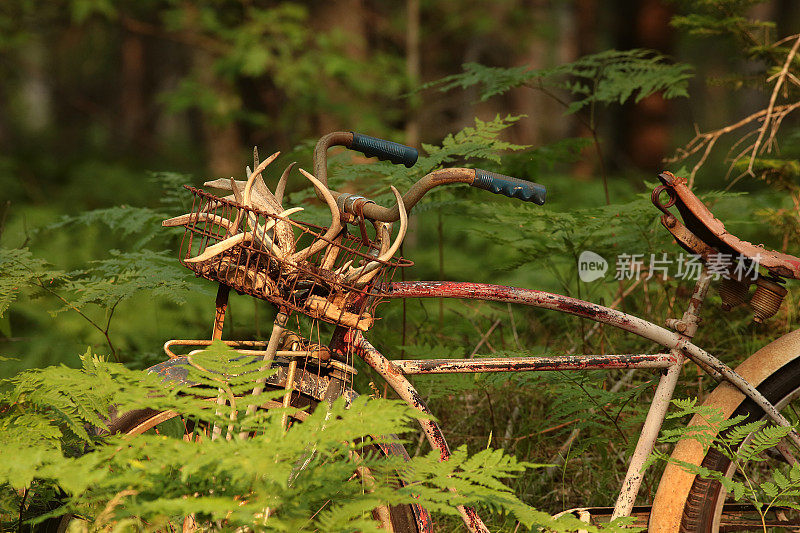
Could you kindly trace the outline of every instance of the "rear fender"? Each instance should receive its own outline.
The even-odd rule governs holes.
[[[670,462],[667,466],[661,479],[654,501],[651,513],[648,531],[663,533],[679,531],[685,503],[692,486],[695,476],[677,465]],[[800,328],[783,336],[758,350],[734,370],[754,386],[758,386],[771,375],[787,364],[800,357]],[[728,383],[722,383],[708,396],[703,405],[721,409],[725,417],[730,417],[733,413],[746,398],[737,388]],[[671,455],[672,459],[700,466],[705,454],[701,444],[693,440],[686,439],[679,442]],[[689,426],[703,425],[697,416],[690,421]]]

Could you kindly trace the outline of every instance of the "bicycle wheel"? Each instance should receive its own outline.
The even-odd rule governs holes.
[[[159,433],[186,439],[204,438],[211,435],[211,428],[199,426],[174,411],[157,411],[150,409],[142,409],[121,414],[110,421],[108,427],[110,432],[129,435],[137,435],[149,432]],[[420,533],[425,528],[420,528],[418,524],[427,522],[427,513],[417,506],[407,505],[399,505],[379,508],[373,511],[373,516],[386,530],[401,533]],[[288,419],[289,426],[303,421],[321,401],[303,393],[298,393],[296,388],[291,401],[291,406],[299,409]],[[408,460],[408,456],[403,446],[398,443],[393,443],[387,446],[371,447],[363,450],[384,456],[396,456]],[[260,407],[264,409],[273,409],[282,407],[280,402],[268,401]],[[267,385],[266,390],[280,390],[284,387],[279,385]],[[295,379],[302,380],[302,373],[298,372],[299,376]],[[177,523],[179,529],[183,526]]]
[[[756,530],[765,531],[757,511],[745,507],[736,508],[733,497],[727,494],[720,482],[697,476],[693,483],[684,507],[680,532],[710,532]],[[800,419],[800,358],[771,374],[757,389],[790,420],[795,423]],[[748,465],[747,477],[756,483],[765,482],[776,468],[786,467],[787,463],[776,451],[771,450],[763,456],[764,461]],[[734,479],[744,479],[743,473],[737,470],[731,460],[715,449],[710,449],[701,463],[702,467],[722,473]],[[770,514],[767,525],[768,530],[796,530],[800,525],[800,511],[785,508]],[[732,415],[747,415],[748,421],[765,419],[765,413],[750,400],[746,400]]]

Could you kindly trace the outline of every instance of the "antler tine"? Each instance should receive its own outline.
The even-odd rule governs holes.
[[[390,248],[378,256],[377,261],[384,262],[391,258],[398,249],[402,243],[406,233],[408,225],[408,218],[406,209],[401,195],[397,189],[393,186],[390,187],[397,200],[400,217],[400,226],[397,237]]]
[[[387,251],[391,243],[391,233],[392,223],[380,222],[376,222],[376,232],[378,236],[380,244],[380,247],[377,254],[379,256]]]
[[[318,239],[311,245],[307,248],[299,252],[294,253],[291,257],[291,261],[297,261],[304,260],[328,245],[341,230],[341,217],[338,206],[329,189],[318,180],[314,176],[302,169],[298,170],[312,183],[325,200],[331,212],[332,219],[331,224],[324,236]]]
[[[204,182],[202,186],[209,187],[227,191],[231,190],[231,187],[229,179],[223,178],[218,178],[220,179],[211,180]],[[246,184],[246,180],[235,180],[236,185],[242,189]],[[251,174],[248,172],[248,176]]]
[[[286,241],[285,236],[280,235],[281,231],[288,231],[293,237],[293,233],[290,225],[281,219],[302,211],[305,209],[301,207],[295,207],[283,211],[275,215],[277,218],[267,222],[263,228],[259,225],[257,228],[257,236],[262,235],[269,248],[274,255],[282,260],[286,254],[284,247],[288,245],[284,242],[282,248],[282,243],[277,241],[280,239]],[[271,241],[265,233],[274,226],[275,228],[275,237]]]
[[[191,224],[190,223],[211,221],[212,223],[217,224],[227,229],[234,227],[232,222],[222,217],[204,212],[196,213],[192,212],[162,221],[162,226],[167,227],[172,227]]]
[[[236,202],[243,205],[243,200],[242,195],[237,186],[235,181],[231,176],[230,183],[232,194]],[[233,233],[237,231],[240,226],[242,219],[243,214],[243,210],[239,209],[233,222],[233,227],[229,229],[229,234],[233,236]]]
[[[199,263],[210,259],[239,244],[245,240],[249,240],[252,238],[252,234],[238,233],[206,248],[203,253],[195,257],[184,260],[187,263]]]
[[[259,164],[253,172],[248,177],[243,194],[243,201],[245,206],[250,206],[250,198],[254,181],[262,173],[264,169],[280,155],[280,152],[276,152]]]
[[[257,146],[254,146],[253,151],[253,164],[254,168],[258,167],[259,163],[259,157],[258,150]]]
[[[247,207],[254,207],[271,214],[279,214],[283,208],[266,186],[261,176],[255,172],[250,172],[248,167],[248,181],[251,185],[251,194],[249,202],[245,202],[244,193],[237,191],[238,185],[232,181],[230,185],[237,197],[237,201]],[[273,252],[280,258],[289,257],[294,251],[294,236],[291,225],[284,221],[279,221],[275,226],[275,242],[277,249],[273,248]],[[279,151],[258,166],[266,165],[277,156]],[[252,225],[255,221],[255,215],[248,214],[247,221]]]
[[[265,247],[275,252],[275,243],[266,233],[279,221],[276,219],[272,219],[263,226],[256,224],[252,231],[247,233],[238,233],[206,248],[202,254],[193,258],[184,261],[191,263],[205,261],[239,244],[244,241],[254,239]],[[302,207],[294,207],[280,213],[276,216],[282,218],[304,210]]]
[[[297,163],[296,161],[289,164],[281,176],[276,186],[274,196],[278,203],[278,204],[282,206],[282,201],[288,179],[289,174],[294,167]]]

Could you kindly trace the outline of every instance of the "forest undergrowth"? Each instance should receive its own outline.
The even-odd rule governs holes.
[[[204,338],[210,332],[215,288],[177,264],[180,231],[160,228],[160,220],[189,211],[183,182],[198,186],[205,177],[156,172],[137,185],[158,200],[146,205],[110,205],[58,217],[46,209],[0,212],[0,347],[3,381],[0,433],[3,454],[20,460],[3,462],[0,474],[3,528],[20,530],[67,513],[84,530],[158,529],[187,516],[222,529],[254,524],[266,530],[375,530],[370,511],[380,504],[421,504],[435,512],[437,531],[461,530],[455,504],[472,504],[487,512],[492,529],[515,532],[520,527],[565,531],[586,528],[568,514],[555,522],[549,516],[574,507],[613,505],[657,381],[656,374],[630,370],[434,376],[414,379],[455,452],[452,460],[441,464],[415,423],[420,414],[401,405],[374,372],[360,362],[352,386],[361,395],[348,410],[341,401],[319,406],[304,422],[284,431],[281,408],[244,416],[242,409],[249,403],[272,401],[281,395],[271,391],[222,412],[198,397],[198,389],[170,388],[140,370],[165,359],[159,347],[168,338]],[[416,207],[402,253],[416,263],[400,275],[406,279],[461,279],[549,290],[610,306],[660,324],[683,313],[693,282],[649,269],[656,259],[676,267],[681,252],[661,225],[649,198],[656,176],[628,179],[610,174],[603,150],[604,111],[613,106],[636,103],[656,93],[686,105],[692,68],[655,52],[640,49],[596,53],[550,69],[488,67],[475,63],[420,90],[476,90],[483,101],[521,90],[545,92],[585,127],[584,134],[533,148],[505,141],[504,131],[528,116],[485,116],[436,144],[424,144],[414,168],[354,160],[344,151],[331,156],[331,186],[390,203],[389,184],[402,190],[430,171],[449,166],[481,167],[543,183],[548,187],[548,204],[542,208],[460,187],[437,190]],[[788,253],[800,253],[800,135],[793,112],[800,107],[800,36],[773,36],[771,25],[752,22],[736,2],[726,3],[738,16],[721,19],[714,2],[699,2],[696,11],[673,20],[677,26],[698,36],[720,35],[735,42],[744,60],[759,65],[759,79],[738,80],[763,90],[764,108],[688,138],[664,167],[685,178],[732,232]],[[657,345],[583,319],[517,306],[470,301],[410,301],[384,304],[370,340],[390,358],[472,357],[588,353],[652,353]],[[746,308],[723,312],[718,294],[710,293],[696,343],[733,367],[769,341],[798,327],[798,296],[791,290],[779,313],[766,324],[755,324]],[[128,439],[100,434],[110,406],[178,411],[209,427],[226,427],[229,434],[254,433],[258,438],[207,439],[192,443],[164,434]],[[716,384],[694,365],[687,365],[638,503],[650,504],[670,448],[679,438],[700,438],[681,429]],[[197,355],[190,371],[213,398],[221,388],[238,397],[258,373],[218,344]],[[267,303],[232,295],[224,338],[265,340],[275,313]],[[800,472],[795,466],[756,488],[729,486],[746,500],[772,505],[796,503]],[[773,445],[780,432],[763,424],[746,428],[761,439],[748,450],[733,451],[737,434],[711,442],[745,463]],[[291,186],[286,205],[303,205],[307,223],[325,223],[326,212],[310,190]],[[407,464],[372,454],[378,435],[399,434],[412,460]],[[588,250],[609,261],[607,276],[592,282],[580,281],[577,258]],[[569,170],[587,156],[596,160],[600,180],[577,180]],[[642,258],[642,271],[629,276],[615,276],[622,256]],[[282,164],[296,159],[309,169],[309,141],[277,160]],[[728,168],[728,180],[710,177],[710,169]]]

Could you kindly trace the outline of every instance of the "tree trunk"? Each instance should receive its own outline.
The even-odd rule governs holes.
[[[362,0],[327,0],[322,2],[317,2],[312,10],[315,27],[324,33],[335,29],[348,37],[344,52],[349,58],[365,61],[367,57],[366,49],[367,33],[366,15]],[[352,128],[353,124],[344,124],[339,117],[321,110],[316,118],[318,135],[322,135],[333,131]],[[335,99],[337,88],[334,82],[326,83],[329,92]]]
[[[574,36],[569,40],[575,45],[571,56],[567,61],[573,61],[583,56],[598,52],[597,32],[599,12],[597,0],[576,0],[574,7]],[[598,158],[596,146],[590,146],[582,150],[581,156],[572,168],[572,172],[575,177],[587,180],[592,178],[598,174],[598,168],[602,167]],[[592,131],[577,119],[571,122],[572,136],[577,137],[592,138]]]
[[[612,160],[626,160],[638,168],[651,172],[660,171],[663,165],[663,159],[669,151],[672,126],[671,121],[671,104],[658,93],[644,99],[635,105],[631,104],[625,106],[622,113],[619,138],[615,144],[619,152]],[[625,0],[620,3],[622,8],[620,12],[627,12],[635,23],[621,25],[619,33],[620,49],[639,48],[649,48],[669,56],[673,46],[674,33],[669,23],[674,11],[665,0],[647,0],[637,1]]]
[[[237,124],[228,117],[213,113],[204,109],[201,114],[201,125],[207,164],[212,174],[220,177],[240,176],[244,175],[244,167],[248,160],[243,157],[243,148]],[[210,54],[196,47],[193,52],[193,59],[194,67],[202,84],[212,87],[221,99],[235,90],[226,82],[216,77],[213,72],[211,65],[213,58]]]
[[[129,142],[137,140],[142,132],[145,121],[144,79],[145,75],[145,60],[144,43],[142,37],[126,31],[122,41],[121,58],[121,81],[120,108],[121,112],[120,123],[122,136]]]
[[[411,91],[417,86],[420,80],[420,0],[407,0],[406,62],[406,71]],[[407,145],[416,146],[420,143],[419,120],[417,112],[419,98],[415,94],[407,98],[407,113],[405,129],[405,141]]]

